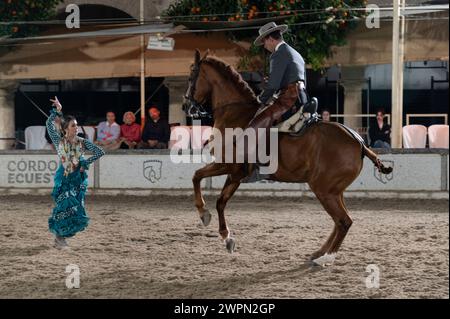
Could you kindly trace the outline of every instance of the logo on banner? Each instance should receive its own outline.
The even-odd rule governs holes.
[[[148,160],[143,163],[143,173],[144,177],[152,183],[154,183],[160,180],[161,179],[162,171],[162,161],[160,160]]]
[[[379,181],[384,184],[386,184],[393,179],[394,166],[394,161],[390,160],[381,160],[381,161],[385,166],[393,168],[393,171],[389,174],[385,175],[385,174],[380,173],[376,167],[374,167],[374,177]]]

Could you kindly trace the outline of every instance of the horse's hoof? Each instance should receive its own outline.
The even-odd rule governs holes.
[[[232,237],[225,239],[226,246],[226,250],[227,249],[229,253],[233,253],[235,249],[235,242],[234,238],[230,238]]]
[[[324,255],[326,253],[319,251],[315,251],[317,252],[312,253],[309,258],[309,259],[311,262],[316,259]]]
[[[336,253],[330,253],[332,254],[325,253],[324,255],[320,257],[313,260],[312,259],[313,264],[320,266],[324,266],[331,265],[333,264],[336,256]]]
[[[208,210],[206,210],[201,217],[202,222],[205,227],[209,225],[211,220],[212,216]]]

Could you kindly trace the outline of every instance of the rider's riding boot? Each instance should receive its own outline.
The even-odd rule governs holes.
[[[275,121],[281,118],[283,114],[287,111],[294,105],[298,98],[300,83],[292,83],[282,90],[277,100],[271,105],[267,107],[260,113],[255,116],[250,122],[247,128],[254,128],[256,138],[260,137],[258,129],[265,129],[266,135]],[[260,164],[258,164],[257,151],[257,144],[253,144],[244,150],[245,154],[244,157],[246,162],[250,164],[249,172],[251,172],[250,176],[244,178],[243,182],[249,182],[267,178],[268,176],[260,174],[259,169]],[[250,155],[256,155],[250,159],[256,158],[256,163],[249,163]],[[244,143],[240,144],[244,146]]]
[[[259,169],[259,165],[256,163],[251,163],[247,165],[247,169],[250,174],[249,174],[241,180],[241,183],[251,183],[263,180],[268,179],[270,175],[265,174],[261,174]]]
[[[303,111],[304,113],[307,112],[311,114],[315,114],[317,112],[318,106],[318,102],[317,98],[313,97],[311,100],[306,103],[303,107]]]

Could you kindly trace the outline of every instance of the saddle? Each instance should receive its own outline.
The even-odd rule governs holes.
[[[321,120],[317,112],[318,105],[318,101],[316,97],[312,97],[307,103],[300,107],[298,111],[285,120],[275,126],[279,132],[284,133],[288,133],[293,136],[300,136],[306,128],[317,122]]]

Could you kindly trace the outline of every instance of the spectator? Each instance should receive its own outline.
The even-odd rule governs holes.
[[[381,109],[378,109],[376,115],[376,121],[377,121],[376,125],[369,127],[369,135],[371,143],[370,147],[377,148],[391,148],[390,143],[390,138],[391,128],[389,124],[385,124],[384,121],[385,112]]]
[[[321,113],[321,115],[323,122],[330,122],[330,111],[327,109],[323,109]]]
[[[136,118],[133,112],[127,111],[123,116],[123,120],[124,124],[121,125],[121,133],[119,141],[119,147],[123,149],[134,149],[140,141],[141,139],[140,125],[135,122]]]
[[[139,148],[152,149],[162,149],[167,148],[168,142],[170,138],[170,129],[168,123],[160,119],[160,111],[155,107],[150,107],[149,112],[150,119],[145,125],[144,130],[142,136],[142,141],[139,145]]]
[[[117,147],[115,145],[119,139],[120,135],[121,128],[115,121],[116,117],[114,112],[108,111],[106,114],[106,121],[100,122],[97,127],[97,140],[94,142],[98,145],[102,146],[103,149],[113,149]]]

